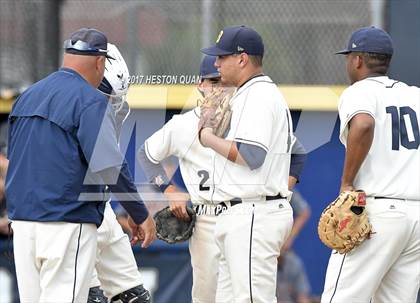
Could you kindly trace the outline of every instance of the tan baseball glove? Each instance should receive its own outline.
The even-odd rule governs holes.
[[[366,203],[366,194],[362,191],[347,191],[340,194],[337,199],[330,204],[322,213],[318,225],[318,233],[319,237],[324,244],[342,254],[348,253],[354,248],[358,246],[366,239],[370,237],[372,231],[372,227],[368,219],[367,213],[365,209]]]
[[[234,92],[234,88],[220,87],[214,87],[212,92],[208,93],[200,103],[200,119],[198,127],[199,131],[203,128],[209,127],[213,129],[213,132],[216,136],[221,137],[224,135],[230,124],[232,113],[230,109],[229,102]]]

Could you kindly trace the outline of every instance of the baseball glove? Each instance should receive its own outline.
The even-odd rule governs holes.
[[[190,221],[184,221],[178,218],[171,212],[169,207],[165,207],[154,215],[155,223],[156,221],[157,238],[158,238],[170,244],[178,242],[182,242],[188,240],[192,235],[196,219],[196,214],[192,208],[187,207],[187,211],[191,219]]]
[[[229,102],[234,92],[234,88],[228,87],[214,87],[211,93],[208,93],[201,102],[200,107],[200,113],[199,130],[209,127],[213,129],[213,133],[218,137],[222,137],[230,125],[230,121],[232,114],[230,109]]]
[[[341,193],[336,200],[331,203],[322,213],[318,225],[318,234],[321,241],[327,246],[337,251],[341,254],[349,253],[354,248],[358,246],[366,239],[370,237],[372,231],[372,227],[368,219],[367,213],[365,209],[366,203],[366,194],[362,191],[347,191]]]

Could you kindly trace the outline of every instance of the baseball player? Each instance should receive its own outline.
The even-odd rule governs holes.
[[[191,200],[198,215],[194,232],[189,244],[193,274],[192,301],[196,303],[209,303],[215,301],[218,267],[217,255],[218,251],[213,239],[213,234],[216,216],[221,210],[208,204],[211,198],[211,190],[209,181],[212,169],[210,160],[214,152],[210,149],[206,149],[199,144],[196,132],[196,128],[200,115],[200,108],[197,107],[181,115],[176,115],[161,128],[145,141],[137,156],[150,182],[159,187],[167,196],[170,202],[170,208],[177,217],[188,220],[186,209],[186,201]],[[215,58],[207,56],[203,59],[200,69],[200,82],[197,89],[204,94],[210,92],[213,86],[218,84],[220,79],[219,74],[214,66]],[[169,181],[162,167],[160,162],[171,155],[177,156],[179,160],[180,170],[189,195],[182,193],[173,185]]]
[[[212,158],[214,153],[211,149],[205,148],[200,144],[197,136],[196,127],[200,117],[200,106],[180,115],[176,115],[159,130],[147,139],[137,155],[139,161],[149,180],[167,194],[170,201],[170,208],[174,215],[181,219],[188,220],[188,216],[186,210],[187,200],[191,199],[197,215],[197,219],[193,235],[190,240],[189,247],[193,272],[192,303],[211,303],[215,302],[218,274],[218,263],[219,251],[215,241],[214,233],[217,216],[225,210],[226,206],[222,204],[216,204],[211,201],[212,185],[209,181],[212,174]],[[220,84],[220,75],[214,65],[217,57],[205,55],[200,66],[200,81],[197,89],[204,95],[210,93],[213,87]],[[178,156],[180,169],[189,196],[182,192],[169,182],[160,162],[172,155]],[[306,157],[304,147],[296,140],[293,148],[295,152],[290,170],[290,184],[294,184],[299,178]]]
[[[103,78],[106,58],[114,59],[108,55],[106,35],[94,29],[83,28],[73,33],[64,45],[65,51],[62,68],[28,88],[15,102],[9,117],[8,168],[6,180],[6,190],[8,214],[12,221],[15,264],[20,298],[20,302],[86,302],[96,256],[97,229],[102,223],[104,208],[104,184],[108,185],[112,192],[127,192],[131,197],[130,201],[120,201],[130,214],[134,222],[132,226],[135,235],[142,233],[145,247],[152,242],[156,233],[154,223],[140,197],[118,146],[113,125],[115,119],[107,100],[97,89]]]
[[[351,84],[341,95],[338,108],[341,123],[340,128],[340,140],[347,147],[341,185],[341,192],[351,190],[363,190],[367,193],[366,208],[373,232],[371,237],[347,254],[332,253],[329,261],[322,298],[322,302],[402,302],[407,303],[416,301],[420,278],[419,262],[420,258],[420,188],[419,116],[420,112],[420,91],[418,87],[409,86],[400,81],[391,79],[386,75],[393,52],[393,44],[390,36],[381,29],[373,27],[359,29],[352,34],[346,49],[337,53],[346,55],[347,71]]]
[[[135,260],[128,237],[123,231],[117,220],[109,201],[105,204],[104,218],[101,225],[98,230],[97,258],[95,268],[88,299],[88,303],[108,302],[107,297],[113,302],[147,303],[150,302],[150,293],[142,286],[142,279]],[[108,42],[108,54],[114,58],[114,60],[106,60],[104,77],[99,87],[100,91],[107,96],[115,112],[115,116],[117,139],[119,138],[122,125],[128,115],[130,110],[126,98],[128,87],[129,72],[125,61],[117,47]],[[99,287],[104,291],[105,297],[102,293]]]
[[[276,84],[267,76],[263,74],[262,61],[264,53],[264,46],[261,36],[254,30],[245,26],[225,27],[220,33],[214,46],[201,50],[205,54],[217,56],[216,65],[221,75],[222,84],[236,87],[237,91],[230,101],[232,116],[229,131],[225,139],[215,136],[211,127],[205,127],[199,130],[200,141],[202,145],[215,151],[212,161],[213,169],[210,182],[215,185],[211,193],[211,202],[222,202],[229,208],[218,217],[215,230],[216,241],[221,253],[216,302],[276,302],[276,280],[277,260],[281,247],[288,237],[293,223],[292,210],[288,200],[291,194],[288,189],[288,179],[291,155],[292,131],[292,121],[288,107]]]

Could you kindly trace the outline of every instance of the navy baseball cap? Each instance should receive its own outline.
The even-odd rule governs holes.
[[[79,55],[104,56],[111,59],[115,59],[108,54],[107,46],[108,42],[107,38],[104,33],[92,28],[81,28],[72,34],[68,40],[64,41],[64,48],[66,53],[69,53]]]
[[[247,53],[249,55],[263,56],[264,52],[264,46],[263,41],[260,35],[253,29],[243,25],[241,26],[226,27],[220,32],[215,45],[210,47],[201,49],[204,54],[214,56],[219,56],[243,53]]]
[[[219,78],[220,74],[215,66],[216,56],[210,56],[206,55],[203,59],[200,66],[200,78],[203,79]]]
[[[353,32],[348,43],[347,49],[341,50],[335,54],[348,54],[352,52],[364,52],[382,54],[393,55],[393,43],[391,38],[389,34],[383,30],[372,26],[359,29]]]

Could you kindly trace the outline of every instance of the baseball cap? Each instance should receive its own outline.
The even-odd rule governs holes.
[[[204,54],[214,56],[219,56],[243,53],[247,53],[248,55],[252,55],[263,56],[264,52],[264,45],[261,36],[253,29],[243,25],[240,26],[226,27],[220,32],[215,45],[210,47],[201,49]]]
[[[212,56],[206,55],[203,59],[200,66],[200,78],[203,79],[207,79],[216,78],[220,77],[220,74],[215,66],[216,56]]]
[[[66,53],[69,53],[79,55],[104,56],[111,59],[115,59],[108,54],[107,44],[108,44],[107,38],[104,33],[92,28],[82,28],[71,34],[70,39],[64,41],[64,48]]]
[[[353,52],[367,52],[372,53],[392,55],[393,53],[393,43],[391,38],[388,33],[381,29],[371,26],[373,27],[369,27],[361,28],[353,32],[348,43],[347,48],[335,53],[338,54],[347,54]]]

